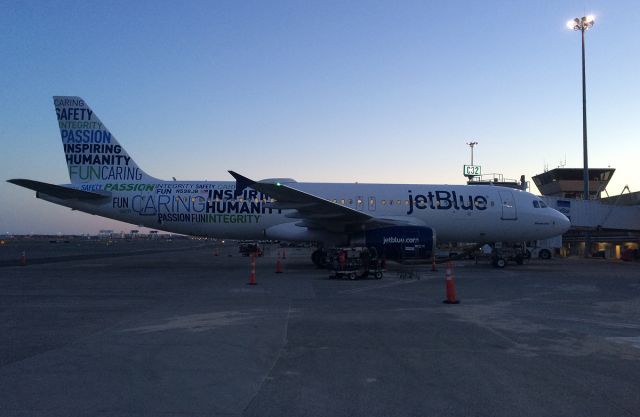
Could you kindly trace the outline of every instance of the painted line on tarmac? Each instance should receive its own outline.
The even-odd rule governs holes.
[[[624,344],[628,344],[636,348],[640,349],[640,337],[606,337],[606,340],[616,343]]]
[[[610,322],[595,320],[586,319],[574,317],[569,317],[547,316],[536,314],[538,315],[526,314],[528,316],[550,320],[554,320],[574,322],[580,323],[600,325],[600,326],[609,327],[631,329],[640,329],[640,325],[636,324],[620,322]]]

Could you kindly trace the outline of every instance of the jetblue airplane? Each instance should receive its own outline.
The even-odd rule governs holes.
[[[541,199],[525,191],[490,185],[369,184],[319,183],[300,183],[288,178],[277,178],[255,181],[230,170],[233,181],[164,181],[151,176],[141,169],[81,97],[55,96],[54,104],[71,183],[59,185],[24,179],[12,179],[7,181],[35,191],[38,198],[77,210],[142,226],[182,234],[233,239],[266,239],[315,242],[325,248],[340,245],[373,246],[391,256],[399,250],[413,249],[419,255],[430,256],[437,236],[437,241],[486,243],[497,242],[519,242],[549,238],[565,233],[570,225],[568,218],[546,205]],[[317,262],[318,250],[312,257]]]

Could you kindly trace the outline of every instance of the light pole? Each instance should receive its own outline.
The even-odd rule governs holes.
[[[474,163],[474,156],[473,149],[474,151],[474,146],[478,144],[478,142],[468,142],[470,143],[466,143],[471,149],[471,164],[473,167]]]
[[[587,140],[586,100],[585,62],[585,31],[594,26],[594,17],[591,15],[580,18],[576,18],[566,23],[568,27],[576,31],[581,31],[582,43],[582,87],[583,109],[583,166],[583,179],[584,183],[583,188],[583,198],[588,201],[589,197],[589,180],[588,163]]]

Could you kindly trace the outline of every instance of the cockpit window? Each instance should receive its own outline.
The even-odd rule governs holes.
[[[548,207],[544,201],[540,200],[533,200],[532,203],[535,209],[536,208],[546,208]]]

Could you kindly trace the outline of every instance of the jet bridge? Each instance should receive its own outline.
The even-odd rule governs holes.
[[[571,228],[563,236],[563,250],[567,253],[576,255],[584,253],[585,247],[588,247],[589,254],[597,254],[601,256],[620,258],[625,250],[637,250],[640,245],[640,204],[632,205],[619,205],[611,204],[611,201],[572,199],[548,196],[542,197],[549,206],[557,209],[567,216],[571,222]]]
[[[625,206],[605,204],[599,200],[590,200],[572,199],[548,196],[540,197],[551,207],[556,209],[563,213],[570,219],[572,229],[578,228],[583,229],[603,230],[607,229],[611,230],[640,231],[640,205]]]

